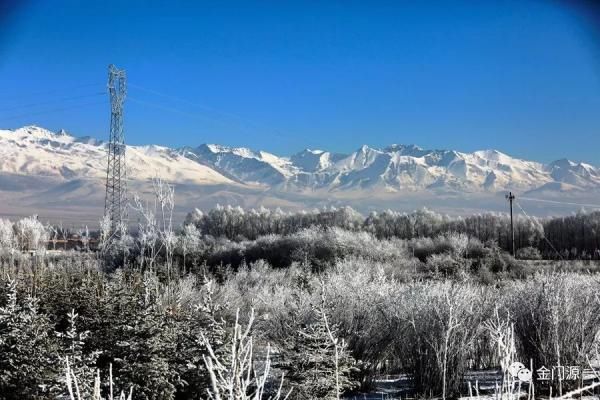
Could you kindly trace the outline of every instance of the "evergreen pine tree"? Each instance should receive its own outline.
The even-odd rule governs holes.
[[[170,316],[176,331],[174,352],[170,359],[181,380],[182,385],[178,387],[176,399],[205,399],[206,388],[210,386],[210,378],[202,357],[209,355],[203,338],[208,339],[217,356],[224,356],[224,344],[226,340],[226,333],[223,320],[217,318],[216,314],[220,308],[212,301],[212,282],[207,280],[204,284],[206,292],[203,298],[203,303],[184,310],[177,310]]]
[[[3,399],[40,399],[45,398],[60,386],[58,381],[60,372],[58,360],[56,356],[58,348],[56,337],[52,335],[53,329],[47,316],[38,312],[38,302],[36,298],[27,297],[21,305],[17,298],[17,287],[15,281],[9,279],[6,285],[6,301],[4,306],[0,308],[0,391]]]
[[[314,318],[311,322],[300,327],[295,334],[281,344],[281,361],[277,362],[276,367],[285,371],[285,379],[293,388],[291,397],[295,399],[339,399],[342,394],[357,387],[357,383],[352,377],[358,370],[354,367],[355,361],[349,353],[346,342],[337,336],[337,327],[329,323],[323,303],[318,307],[313,307]]]
[[[69,368],[77,378],[79,391],[83,397],[87,398],[93,395],[94,388],[93,386],[97,372],[97,368],[96,363],[101,351],[93,351],[87,355],[84,351],[84,347],[86,340],[90,335],[89,331],[78,332],[77,327],[77,320],[78,316],[73,309],[68,315],[69,325],[67,331],[63,333],[60,332],[56,334],[61,340],[62,360],[66,369],[67,357],[68,357]]]

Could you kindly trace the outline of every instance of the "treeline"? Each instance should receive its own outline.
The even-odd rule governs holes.
[[[368,232],[381,239],[397,238],[402,239],[411,239],[423,237],[432,237],[452,233],[463,233],[484,243],[495,242],[501,248],[507,251],[511,249],[510,218],[507,214],[494,213],[478,214],[467,216],[449,216],[425,209],[409,213],[391,211],[373,212],[366,217],[349,207],[287,213],[280,210],[259,209],[245,210],[239,207],[226,207],[219,206],[205,213],[197,209],[187,216],[186,224],[192,224],[204,235],[227,238],[234,241],[251,240],[270,234],[289,235],[310,227],[339,228],[346,230]],[[516,215],[514,220],[515,234],[515,247],[519,249],[531,247],[536,248],[544,258],[600,259],[600,212],[580,213],[567,217],[539,218]]]
[[[167,250],[183,256],[184,265],[187,253],[213,252],[213,248],[230,242],[239,243],[260,239],[257,243],[273,240],[273,236],[292,237],[300,232],[315,228],[322,229],[339,228],[345,231],[367,233],[380,240],[398,239],[407,240],[445,236],[455,233],[463,234],[484,244],[488,247],[497,247],[505,251],[511,250],[510,233],[510,219],[508,215],[491,213],[466,216],[450,216],[423,209],[409,213],[389,211],[373,212],[365,217],[349,207],[287,213],[280,210],[259,209],[245,210],[238,207],[217,207],[205,213],[197,209],[188,215],[181,229],[169,224],[171,231],[161,235],[157,225],[140,224],[136,232],[127,235],[128,243],[123,243],[129,254],[144,253],[152,246],[151,253]],[[514,222],[517,257],[528,259],[544,258],[549,259],[600,259],[600,212],[581,212],[571,216],[547,218],[516,216]],[[67,239],[73,235],[61,227],[44,224],[34,216],[13,222],[0,218],[0,249],[35,250],[45,247],[51,249],[56,248],[57,239]],[[91,232],[84,227],[75,233],[78,245],[83,249],[89,249],[93,240],[94,248],[101,245],[101,232]]]

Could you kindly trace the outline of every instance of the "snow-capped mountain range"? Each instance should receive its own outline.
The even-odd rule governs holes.
[[[398,193],[424,191],[476,193],[480,192],[521,191],[570,191],[600,189],[600,169],[585,163],[578,163],[563,159],[547,164],[514,158],[495,150],[485,150],[468,153],[451,150],[428,150],[412,145],[393,145],[380,149],[363,146],[349,154],[306,149],[290,157],[282,157],[267,152],[209,144],[176,149],[160,146],[127,146],[128,179],[145,181],[156,175],[170,182],[200,185],[228,185],[260,188],[285,192],[317,192],[334,193],[352,191],[368,191],[372,193]],[[63,131],[55,133],[39,127],[29,126],[14,130],[0,130],[0,174],[52,177],[62,180],[85,179],[100,179],[105,178],[106,144],[93,138],[71,136]]]
[[[282,190],[325,190],[329,192],[378,189],[388,192],[398,192],[432,190],[437,191],[490,192],[513,190],[523,191],[542,190],[584,190],[600,188],[600,169],[584,163],[577,163],[564,159],[547,164],[514,158],[495,150],[485,150],[468,153],[451,150],[426,150],[414,145],[393,145],[379,150],[364,145],[355,152],[348,154],[331,153],[327,151],[306,149],[289,157],[281,157],[262,151],[255,151],[244,148],[233,148],[210,144],[205,144],[195,148],[185,148],[177,150],[178,154],[213,168],[222,174],[240,183],[264,185]]]

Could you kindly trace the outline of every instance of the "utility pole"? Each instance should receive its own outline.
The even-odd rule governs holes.
[[[111,226],[110,225],[111,236],[118,237],[121,229],[126,220],[126,208],[127,204],[126,195],[126,172],[125,153],[126,147],[124,139],[123,126],[123,108],[126,92],[126,75],[125,70],[120,70],[111,64],[108,68],[108,88],[111,106],[110,135],[108,146],[108,155],[106,185],[105,210],[105,217],[109,218]]]
[[[509,201],[510,209],[510,218],[511,240],[511,250],[513,257],[516,257],[515,248],[515,237],[514,233],[513,214],[513,201],[515,198],[511,191],[509,194],[505,196],[508,201]]]

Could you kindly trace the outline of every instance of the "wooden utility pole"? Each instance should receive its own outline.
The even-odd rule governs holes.
[[[515,248],[514,223],[513,225],[513,201],[516,197],[510,191],[509,194],[505,196],[507,197],[505,198],[509,201],[510,211],[510,218],[511,240],[511,250],[513,257],[516,257]]]

